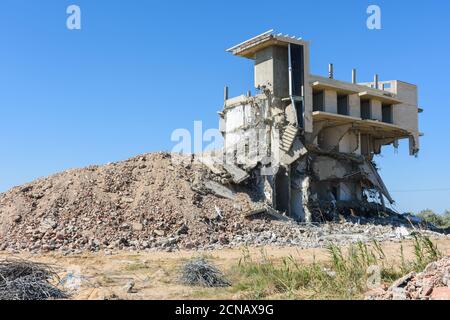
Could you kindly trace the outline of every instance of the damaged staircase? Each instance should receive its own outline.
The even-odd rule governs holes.
[[[299,129],[298,128],[294,126],[289,124],[285,128],[282,135],[281,144],[280,148],[285,152],[289,152],[292,146],[297,135]]]

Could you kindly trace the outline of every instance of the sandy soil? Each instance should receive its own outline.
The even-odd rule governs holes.
[[[39,255],[25,254],[9,254],[5,252],[0,252],[0,258],[24,258],[36,261],[49,263],[57,267],[62,279],[73,276],[67,285],[77,288],[74,292],[73,299],[87,299],[91,300],[100,299],[241,299],[246,296],[234,286],[229,288],[200,288],[181,285],[178,281],[179,269],[183,262],[193,257],[203,255],[220,268],[234,284],[239,281],[239,275],[236,271],[239,260],[243,255],[243,248],[200,252],[189,251],[169,252],[138,252],[116,251],[111,254],[102,252],[68,256],[64,256],[57,253],[51,253]],[[290,255],[303,263],[320,262],[326,262],[328,258],[326,249],[305,249],[299,250],[292,247],[264,247],[266,254],[273,259],[279,259]],[[400,261],[400,247],[403,243],[406,258],[412,258],[413,254],[411,242],[390,242],[381,244],[389,261]],[[445,254],[450,255],[450,239],[435,239],[439,249]],[[256,258],[261,255],[261,248],[248,248],[252,256]],[[127,286],[130,282],[134,283],[134,293],[127,292]]]

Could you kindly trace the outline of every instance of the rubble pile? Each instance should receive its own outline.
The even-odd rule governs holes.
[[[0,195],[0,250],[40,252],[45,251],[58,251],[69,254],[83,251],[114,250],[122,249],[139,250],[213,249],[246,245],[289,245],[303,247],[321,247],[329,243],[346,244],[358,241],[389,240],[410,236],[411,230],[389,217],[391,224],[382,225],[366,224],[363,216],[347,223],[300,224],[286,217],[255,199],[250,176],[248,185],[228,185],[230,177],[215,174],[189,156],[182,156],[165,153],[154,153],[140,156],[121,162],[70,170],[13,189]]]
[[[413,272],[397,280],[388,289],[380,288],[368,293],[366,296],[367,299],[376,300],[450,300],[450,255],[438,261],[430,263],[423,272],[417,274]]]

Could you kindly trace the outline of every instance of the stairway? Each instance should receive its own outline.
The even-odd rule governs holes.
[[[281,147],[280,147],[284,152],[288,152],[291,148],[295,138],[298,132],[298,128],[292,125],[288,124],[284,129],[281,140]]]

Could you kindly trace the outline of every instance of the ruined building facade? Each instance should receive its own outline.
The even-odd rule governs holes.
[[[409,139],[409,149],[411,156],[419,152],[418,105],[417,86],[397,80],[379,81],[376,75],[373,83],[357,83],[354,69],[351,82],[345,82],[334,79],[332,65],[329,66],[329,77],[324,77],[311,74],[309,70],[309,43],[301,39],[277,34],[269,31],[226,50],[234,55],[254,60],[254,85],[259,93],[253,96],[247,94],[230,98],[226,87],[224,107],[220,114],[220,130],[223,135],[226,154],[225,168],[236,178],[234,182],[243,183],[249,178],[260,192],[261,200],[272,208],[300,221],[312,221],[315,215],[339,208],[360,209],[374,204],[382,209],[393,200],[377,171],[373,161],[374,154],[380,154],[382,145],[397,145],[400,139]]]

